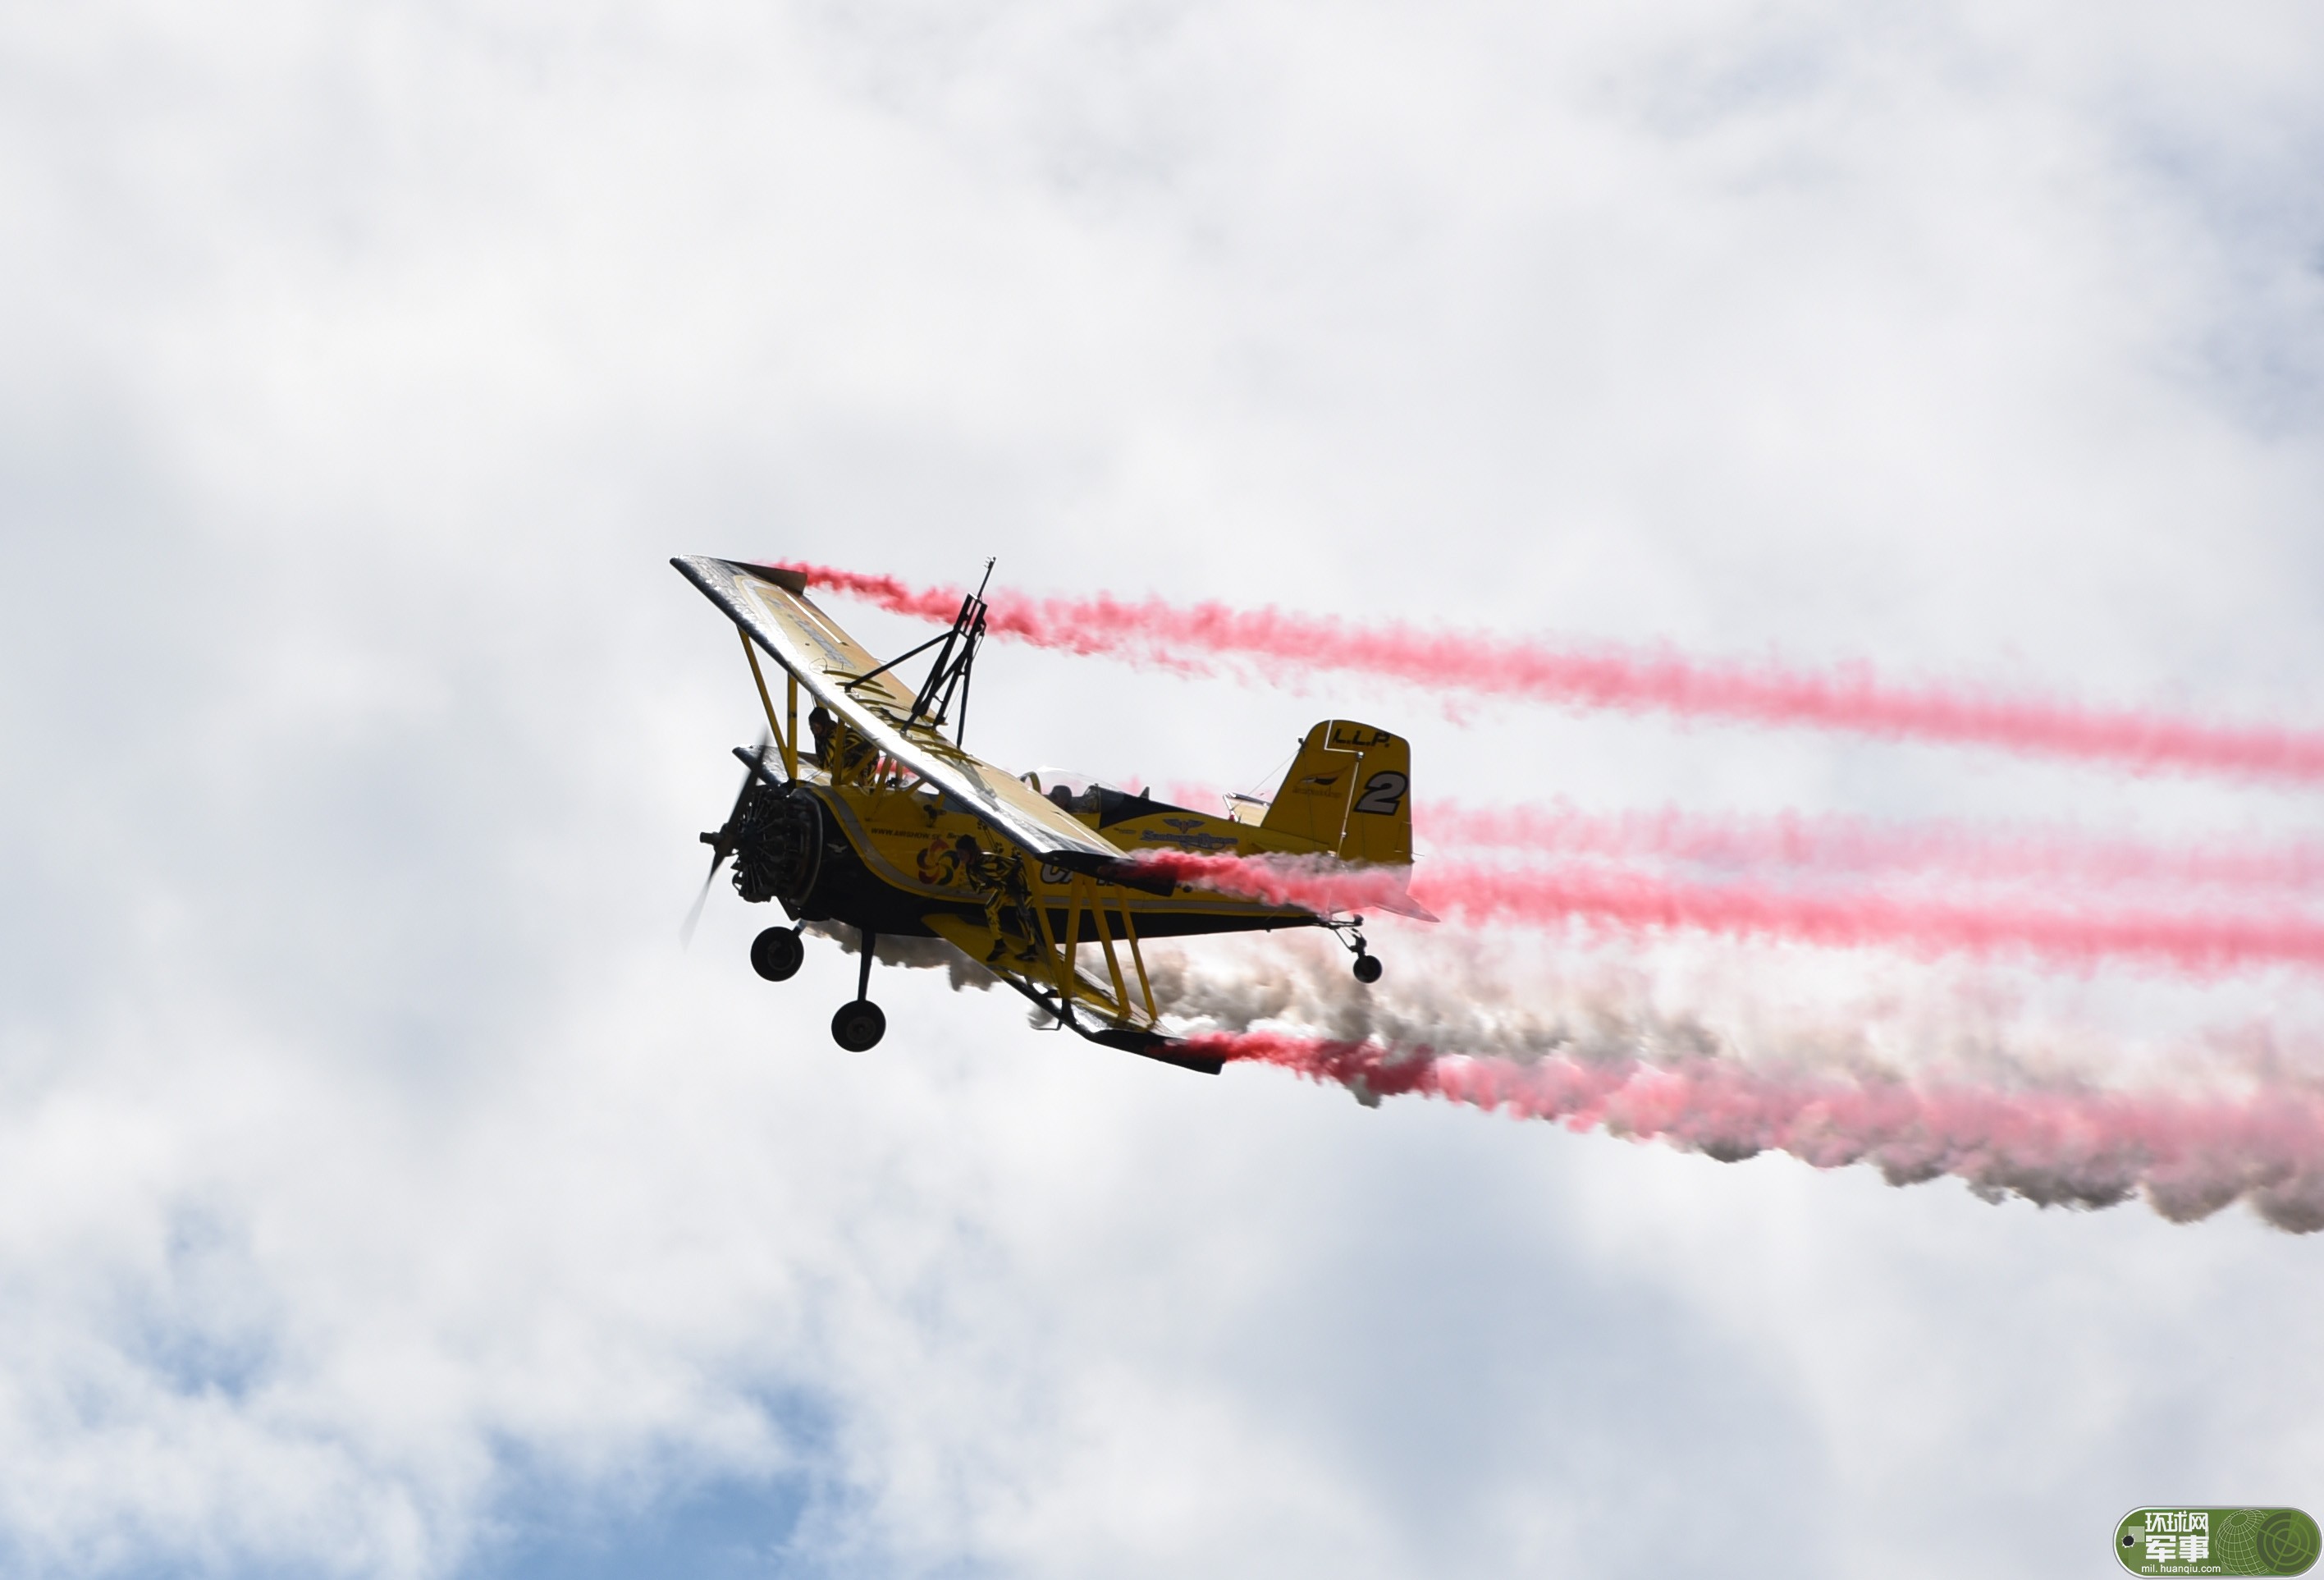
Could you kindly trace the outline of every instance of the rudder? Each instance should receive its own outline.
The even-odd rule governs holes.
[[[1401,737],[1354,721],[1325,720],[1310,730],[1260,827],[1309,841],[1345,860],[1400,866],[1412,863],[1408,743]]]

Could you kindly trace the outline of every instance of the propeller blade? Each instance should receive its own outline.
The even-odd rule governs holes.
[[[682,949],[690,947],[691,940],[725,853],[722,851],[714,854],[712,865],[682,925],[680,937]]]
[[[688,947],[720,867],[733,852],[736,823],[757,773],[748,768],[726,820],[715,834],[705,834],[700,838],[713,848],[713,859],[707,874],[681,927],[681,948]],[[761,762],[772,743],[771,733],[762,732],[761,739],[752,756]]]

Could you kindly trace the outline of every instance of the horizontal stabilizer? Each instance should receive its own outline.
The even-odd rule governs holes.
[[[1442,919],[1406,893],[1400,893],[1393,897],[1374,901],[1371,908],[1409,919],[1434,923]]]

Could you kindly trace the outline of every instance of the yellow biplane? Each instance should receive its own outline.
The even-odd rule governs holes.
[[[1332,929],[1352,953],[1354,975],[1369,984],[1382,974],[1360,931],[1363,919],[1261,901],[1172,882],[1130,859],[1137,851],[1311,855],[1408,870],[1411,858],[1408,744],[1365,724],[1329,719],[1308,732],[1277,795],[1268,803],[1237,797],[1227,816],[1213,816],[1102,785],[1003,772],[962,748],[973,664],[987,625],[982,590],[965,597],[949,630],[882,663],[807,597],[805,576],[789,568],[686,556],[671,563],[735,623],[766,718],[769,739],[756,750],[735,749],[749,772],[725,825],[700,837],[714,852],[703,895],[731,856],[733,885],[746,901],[777,901],[795,925],[761,931],[750,954],[762,977],[785,981],[800,968],[803,924],[837,922],[860,934],[858,994],[833,1016],[833,1038],[849,1050],[869,1049],[885,1034],[885,1014],[867,998],[876,942],[881,936],[944,939],[1084,1038],[1211,1074],[1221,1065],[1165,1034],[1139,944],[1147,938],[1307,926]],[[934,649],[936,657],[917,689],[901,679],[898,667]],[[779,705],[760,656],[781,670]],[[809,709],[801,740],[801,692]]]

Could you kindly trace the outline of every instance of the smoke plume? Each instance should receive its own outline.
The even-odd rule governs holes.
[[[2324,1228],[2324,1076],[2282,1048],[2272,1010],[2234,1032],[2116,1032],[2026,1007],[2104,966],[2163,967],[2177,986],[2137,977],[2136,990],[2235,998],[2234,974],[2324,967],[2324,920],[2294,904],[2324,891],[2324,846],[2171,848],[2051,828],[1884,826],[1845,818],[1747,818],[1437,805],[1416,812],[1416,832],[1441,850],[1523,852],[1526,864],[1435,858],[1415,869],[1351,867],[1328,859],[1141,852],[1139,858],[1179,882],[1329,914],[1430,908],[1454,922],[1371,989],[1358,986],[1323,940],[1240,940],[1224,968],[1184,947],[1155,947],[1148,962],[1167,1026],[1199,1050],[1345,1086],[1367,1103],[1412,1094],[1692,1150],[1728,1161],[1777,1150],[1824,1169],[1865,1162],[1895,1184],[1957,1177],[1982,1196],[2092,1208],[2142,1196],[2164,1216],[2188,1222],[2244,1199],[2269,1223],[2301,1234]],[[994,601],[988,629],[1038,644],[1198,671],[1223,663],[1287,674],[1328,668],[1560,705],[1837,729],[2115,764],[2310,782],[2324,779],[2324,733],[2230,725],[1939,684],[1898,685],[1859,668],[1823,672],[1694,659],[1671,651],[1500,641],[1283,614],[1102,598]],[[949,620],[961,595],[820,568],[803,568],[813,581],[900,613]],[[1779,978],[1842,951],[1850,989],[1786,995]],[[1512,973],[1495,961],[1495,944],[1512,937],[1556,946],[1556,967]],[[1731,971],[1648,971],[1640,962],[1691,950],[1729,959]],[[952,966],[946,946],[890,951],[882,959]],[[2307,991],[2301,977],[2264,979],[2270,999]],[[2119,1003],[2135,984],[2116,975],[2107,993]],[[953,967],[954,986],[989,984]]]
[[[2298,1233],[2324,1229],[2324,1097],[2276,1091],[2238,1099],[2092,1090],[2000,1090],[1769,1075],[1717,1062],[1668,1068],[1637,1061],[1601,1066],[1559,1056],[1528,1061],[1249,1031],[1198,1033],[1191,1046],[1228,1059],[1263,1062],[1374,1096],[1417,1094],[1646,1141],[1663,1139],[1729,1162],[1778,1150],[1821,1169],[1870,1162],[1894,1185],[1954,1175],[1988,1197],[2016,1195],[2043,1205],[2107,1207],[2143,1192],[2160,1213],[2181,1222],[2200,1218],[2246,1196],[2267,1222]]]
[[[2290,1061],[2264,1033],[2143,1049],[2150,1074],[2135,1089],[2108,1085],[2135,1061],[2121,1039],[2035,1014],[2003,984],[1966,968],[1850,968],[1843,992],[1803,979],[1810,963],[1795,950],[1732,947],[1586,958],[1571,952],[1518,964],[1496,939],[1409,929],[1393,942],[1396,965],[1381,984],[1358,984],[1335,946],[1320,937],[1238,939],[1206,957],[1197,945],[1149,945],[1148,968],[1167,1022],[1196,1049],[1344,1086],[1367,1104],[1413,1094],[1683,1148],[1728,1162],[1779,1150],[1821,1169],[1868,1163],[1898,1186],[1954,1176],[1990,1200],[2015,1195],[2044,1206],[2102,1207],[2139,1197],[2173,1221],[2197,1220],[2243,1199],[2272,1224],[2301,1234],[2324,1228],[2324,1074]],[[991,987],[994,978],[941,940],[881,939],[881,965],[945,969],[954,989]],[[860,945],[853,929],[808,924],[852,950]]]
[[[1919,876],[1978,882],[2171,889],[2244,889],[2309,897],[2324,889],[2324,846],[2308,843],[2206,846],[2159,845],[2133,839],[2098,837],[2058,827],[2015,825],[1981,827],[1952,822],[1896,824],[1851,817],[1787,812],[1764,817],[1717,816],[1666,808],[1612,813],[1589,813],[1567,805],[1485,807],[1438,802],[1415,806],[1415,833],[1441,849],[1495,847],[1556,856],[1675,862],[1710,868],[1845,878]]]
[[[943,938],[906,937],[882,933],[874,939],[873,958],[878,965],[912,969],[944,969],[952,990],[967,988],[988,991],[998,984],[998,978],[984,966]],[[834,921],[809,920],[800,923],[803,931],[836,941],[845,954],[861,956],[862,934],[855,928]]]
[[[1155,986],[1194,1045],[1228,1059],[1270,1064],[1347,1087],[1366,1102],[1415,1094],[1696,1150],[1725,1161],[1780,1150],[1821,1169],[1867,1162],[1899,1186],[1951,1175],[1988,1198],[2015,1195],[2043,1204],[2097,1208],[2142,1195],[2165,1217],[2190,1222],[2245,1198],[2271,1224],[2300,1233],[2324,1227],[2324,1083],[2265,1043],[2223,1039],[2163,1054],[2138,1089],[2108,1087],[2100,1073],[2119,1066],[2104,1038],[2042,1021],[2004,992],[1960,976],[1886,984],[1866,1002],[1812,1017],[1770,1010],[1764,987],[1776,961],[1753,956],[1655,979],[1633,964],[1518,974],[1467,938],[1436,948],[1406,938],[1397,951],[1417,967],[1364,989],[1325,951],[1285,939],[1210,960],[1185,947],[1156,951]]]
[[[1825,947],[1890,947],[1922,955],[2017,956],[2083,971],[2116,960],[2162,966],[2197,978],[2269,966],[2324,966],[2324,924],[2290,910],[2229,915],[2133,910],[2064,909],[2016,902],[1907,899],[1885,894],[1802,892],[1746,882],[1707,885],[1590,864],[1515,871],[1470,863],[1431,863],[1409,897],[1434,910],[1475,922],[1549,927],[1578,922],[1637,933],[1686,931],[1786,940]],[[1184,882],[1323,912],[1396,908],[1408,901],[1405,869],[1350,867],[1323,857],[1232,856],[1154,850],[1138,860]]]
[[[1416,684],[1557,705],[1835,730],[2107,763],[2144,772],[2165,770],[2308,782],[2324,780],[2324,733],[2273,726],[2213,724],[2149,710],[2089,707],[2068,700],[1949,684],[1889,682],[1858,664],[1820,671],[1691,657],[1674,651],[1480,638],[1391,623],[1365,625],[1271,609],[1239,610],[1212,602],[1182,606],[1154,598],[1132,602],[1104,596],[1077,598],[993,598],[987,622],[991,633],[1048,647],[1200,671],[1215,661],[1250,661],[1258,673],[1329,670],[1365,673]],[[899,613],[949,622],[962,603],[959,590],[910,587],[894,577],[795,564],[816,585]]]

